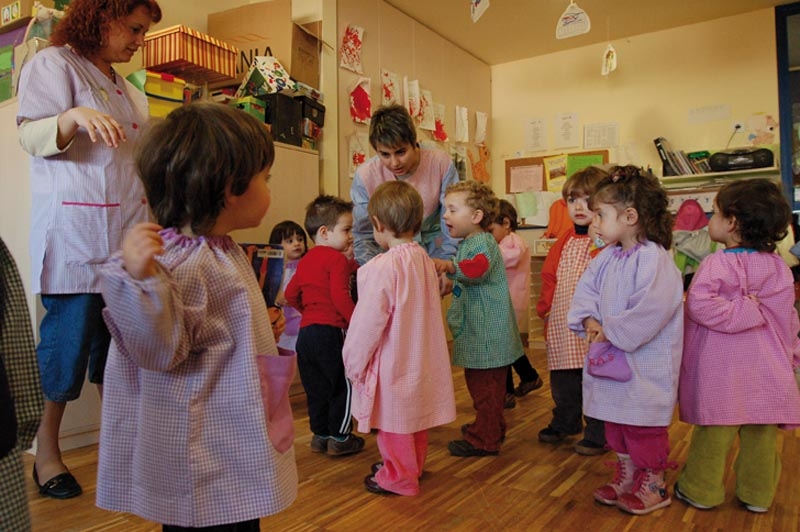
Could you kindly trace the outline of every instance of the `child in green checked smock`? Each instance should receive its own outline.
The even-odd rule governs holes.
[[[486,231],[498,207],[498,200],[489,187],[476,181],[464,181],[448,186],[445,193],[445,212],[443,217],[451,237],[463,239],[453,260],[433,259],[439,273],[445,272],[454,282],[452,303],[446,317],[454,339],[454,352],[453,363],[464,368],[465,381],[476,410],[475,422],[461,426],[463,439],[449,442],[448,449],[452,455],[461,457],[497,455],[504,437],[506,428],[503,413],[506,377],[509,365],[524,354],[513,306],[509,293],[503,259],[497,243],[491,233]]]

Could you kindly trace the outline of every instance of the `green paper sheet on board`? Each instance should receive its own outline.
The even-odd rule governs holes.
[[[566,168],[567,178],[571,177],[576,172],[590,166],[603,164],[603,154],[583,155],[573,155],[569,154],[567,157],[567,161]]]

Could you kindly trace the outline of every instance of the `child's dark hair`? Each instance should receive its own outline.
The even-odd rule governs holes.
[[[367,208],[370,219],[374,223],[372,217],[376,218],[392,232],[395,237],[408,233],[415,234],[419,232],[422,224],[424,208],[421,196],[413,186],[404,181],[397,180],[386,182],[377,187],[370,197]]]
[[[725,218],[734,217],[736,221],[736,229],[742,247],[763,251],[772,252],[776,250],[776,243],[786,237],[791,219],[791,208],[777,184],[765,178],[757,178],[747,180],[735,181],[725,186],[718,192],[715,202],[719,213]]]
[[[306,215],[304,224],[305,229],[312,239],[316,239],[317,231],[323,226],[333,229],[340,217],[344,214],[353,212],[353,203],[331,195],[320,195],[311,202],[306,208]]]
[[[518,214],[515,208],[508,200],[500,199],[498,205],[493,222],[501,226],[506,219],[509,221],[511,231],[516,232],[518,228]]]
[[[446,195],[465,192],[467,195],[465,203],[472,208],[483,212],[482,218],[479,224],[482,230],[486,230],[490,224],[494,221],[498,208],[499,201],[492,190],[488,185],[472,180],[455,182],[448,186],[445,192]]]
[[[390,105],[378,108],[373,114],[371,118],[369,132],[369,140],[372,147],[377,150],[377,144],[395,148],[405,144],[416,146],[417,140],[415,125],[406,108],[401,105]]]
[[[599,182],[608,177],[609,173],[598,167],[592,165],[574,173],[565,183],[562,189],[562,196],[565,201],[575,197],[591,196]]]
[[[269,244],[281,244],[283,240],[296,236],[300,237],[307,249],[308,245],[307,240],[308,242],[307,236],[302,226],[295,222],[290,220],[285,220],[275,225],[272,230],[269,239]]]
[[[228,106],[215,103],[194,103],[175,109],[165,119],[153,121],[138,145],[135,158],[137,170],[142,181],[152,210],[160,226],[179,228],[189,224],[193,233],[203,235],[210,231],[225,205],[226,193],[238,196],[245,192],[254,176],[273,164],[274,156],[274,144],[264,124],[246,113]]]
[[[616,205],[619,211],[629,208],[635,209],[638,214],[639,240],[647,239],[669,249],[672,243],[673,214],[668,210],[668,198],[666,192],[656,177],[650,172],[645,172],[632,165],[612,167],[608,177],[600,181],[590,199],[590,204],[594,209],[597,203]]]

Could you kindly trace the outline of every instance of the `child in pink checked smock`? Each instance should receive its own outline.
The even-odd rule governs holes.
[[[359,300],[353,314],[343,348],[345,371],[353,386],[352,412],[357,421],[357,430],[365,433],[378,428],[377,442],[383,461],[373,464],[371,474],[364,479],[365,488],[372,493],[417,494],[427,452],[428,437],[427,429],[454,421],[456,416],[451,369],[439,299],[439,281],[434,265],[424,249],[412,239],[422,224],[423,206],[421,197],[411,185],[402,181],[390,181],[379,186],[369,199],[368,210],[377,243],[387,251],[374,257],[357,271]]]
[[[765,513],[774,499],[781,470],[776,430],[796,428],[800,423],[800,396],[793,374],[800,366],[800,322],[793,305],[795,299],[792,273],[775,251],[776,243],[784,237],[791,221],[791,211],[779,188],[768,179],[753,179],[729,184],[718,192],[708,230],[711,239],[727,246],[702,260],[687,293],[684,353],[680,375],[679,398],[681,420],[695,425],[686,464],[675,487],[676,497],[697,508],[708,509],[723,503],[725,499],[724,480],[729,452],[738,435],[741,448],[734,464],[737,497],[750,512]]]

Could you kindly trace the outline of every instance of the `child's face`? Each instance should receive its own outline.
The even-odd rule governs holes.
[[[306,252],[306,243],[304,237],[296,233],[288,237],[282,238],[281,244],[285,253],[286,259],[291,260],[297,260]]]
[[[353,217],[351,213],[344,213],[338,219],[336,225],[332,227],[328,227],[326,232],[322,241],[318,240],[317,242],[335,249],[339,251],[344,251],[353,244],[352,228],[353,224]]]
[[[229,210],[231,215],[232,229],[240,229],[257,227],[267,212],[271,203],[271,195],[268,182],[271,167],[267,167],[252,178],[243,194],[239,196],[227,196],[225,211]]]
[[[496,242],[500,243],[507,235],[511,233],[510,222],[505,217],[501,223],[493,222],[489,225],[488,229],[492,234],[496,241]]]
[[[736,233],[736,219],[733,217],[726,217],[721,213],[716,201],[713,203],[713,213],[708,224],[708,233],[712,241],[724,244],[729,247],[737,245],[735,239]]]
[[[594,213],[593,226],[597,236],[607,243],[617,242],[621,244],[624,249],[628,249],[637,243],[638,219],[638,215],[634,208],[626,208],[620,211],[616,205],[605,203],[597,203]]]
[[[569,216],[574,224],[581,226],[589,226],[592,222],[594,215],[588,204],[589,196],[587,195],[576,195],[568,198],[567,203]]]
[[[376,150],[383,165],[396,176],[403,176],[412,174],[417,168],[419,164],[420,156],[419,148],[408,143],[402,144],[395,147],[391,147],[378,143],[376,146]]]
[[[482,231],[482,229],[479,224],[482,218],[482,212],[474,209],[466,203],[468,192],[456,192],[445,195],[445,208],[444,219],[451,236],[455,238],[463,238]]]

